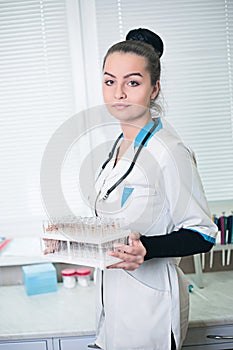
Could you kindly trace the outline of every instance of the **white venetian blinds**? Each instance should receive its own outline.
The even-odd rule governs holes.
[[[25,226],[21,225],[22,220],[32,223],[43,214],[40,190],[40,173],[41,161],[46,144],[58,127],[78,111],[89,106],[102,103],[100,78],[101,64],[104,54],[110,45],[124,38],[129,29],[146,26],[161,35],[165,44],[165,51],[162,60],[162,89],[164,98],[163,103],[166,119],[172,123],[185,141],[195,150],[202,179],[209,201],[233,200],[233,116],[233,1],[227,0],[133,0],[0,0],[0,234],[11,234],[10,223],[14,226],[12,233],[24,233]],[[81,207],[82,203],[76,195],[73,202]],[[68,180],[67,192],[73,192],[72,184]],[[80,155],[78,151],[75,160],[80,163]],[[35,230],[29,229],[33,235]]]
[[[124,38],[127,32],[132,28],[145,27],[157,32],[163,39],[165,46],[164,56],[162,58],[162,78],[163,106],[167,120],[174,126],[184,140],[194,149],[198,162],[199,169],[207,195],[208,201],[233,200],[233,68],[233,2],[229,0],[143,0],[96,0],[98,38],[101,60],[106,50],[111,44]]]
[[[43,212],[40,194],[40,167],[44,149],[49,139],[58,126],[74,113],[74,101],[66,9],[66,0],[0,0],[0,121],[0,151],[1,155],[0,172],[0,202],[1,234],[12,234],[8,230],[10,223],[14,224],[18,229],[12,232],[18,233],[22,228],[20,224],[22,220],[29,223],[41,216]]]

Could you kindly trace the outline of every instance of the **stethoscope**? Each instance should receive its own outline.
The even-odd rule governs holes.
[[[103,197],[104,198],[101,199],[106,200],[109,196],[131,172],[135,165],[138,157],[143,147],[157,126],[158,123],[153,118],[153,125],[147,133],[141,142],[136,152],[128,169],[120,178],[120,179],[109,188],[106,193]],[[118,137],[114,143],[112,148],[108,156],[108,158],[103,164],[101,168],[100,172],[98,176],[99,177],[107,165],[111,160],[113,157],[114,153],[119,141],[123,137],[123,133],[121,133]],[[101,191],[101,188],[95,200],[95,215],[98,216],[96,208],[97,201],[100,195]]]

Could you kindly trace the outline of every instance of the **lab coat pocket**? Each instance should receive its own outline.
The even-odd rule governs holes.
[[[141,201],[140,202],[140,205],[143,205],[148,202],[149,198],[153,198],[157,194],[155,190],[147,186],[147,187],[142,186],[138,187],[137,185],[133,186],[126,186],[123,188],[121,204],[121,208],[124,204],[125,207],[137,205],[137,200]]]
[[[119,284],[117,290],[117,305],[119,310],[116,314],[115,330],[114,335],[114,349],[125,349],[129,350],[134,349],[147,350],[167,350],[170,348],[171,320],[171,299],[169,291],[156,290],[135,279],[133,276],[126,272],[122,272]]]
[[[137,186],[135,185],[134,189],[127,200],[124,204],[125,214],[129,223],[129,227],[137,228],[137,225],[140,225],[138,229],[139,230],[143,229],[143,233],[147,231],[157,218],[159,218],[161,214],[164,209],[164,204],[159,191],[155,188],[148,186]]]
[[[158,195],[158,191],[152,187],[148,186],[138,186],[140,187],[136,186],[135,185],[135,189],[134,194],[135,198],[140,198],[147,197],[156,196]]]

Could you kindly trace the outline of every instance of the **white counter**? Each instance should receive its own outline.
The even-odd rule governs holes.
[[[0,267],[19,266],[19,265],[39,263],[44,262],[43,256],[41,252],[40,242],[40,238],[36,236],[37,237],[32,237],[28,236],[28,237],[13,238],[0,253]]]
[[[59,283],[58,291],[54,293],[43,294],[31,296],[27,296],[25,291],[24,286],[10,286],[0,287],[0,341],[5,340],[61,337],[91,335],[95,334],[95,285],[85,288],[78,286],[73,289],[66,289]],[[204,279],[205,289],[200,289],[194,286],[194,291],[190,295],[191,306],[190,319],[190,328],[217,325],[233,324],[233,271],[205,273],[203,277]],[[192,276],[189,276],[191,281]]]
[[[223,271],[219,272],[203,273],[204,289],[194,288],[193,293],[190,293],[190,327],[197,327],[218,325],[233,324],[233,271]],[[192,275],[190,275],[190,279],[195,277]]]
[[[95,334],[95,286],[85,287],[78,286],[72,289],[65,289],[62,284],[58,284],[58,292],[27,296],[24,286],[6,286],[0,287],[0,340],[30,339],[35,338],[47,338],[69,336],[76,336],[91,335]]]

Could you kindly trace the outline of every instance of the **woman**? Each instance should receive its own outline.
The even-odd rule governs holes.
[[[188,289],[183,274],[179,268],[179,257],[209,251],[215,242],[216,227],[211,220],[209,211],[192,152],[185,146],[174,132],[166,127],[166,123],[159,118],[153,116],[153,109],[160,90],[160,58],[163,52],[163,44],[159,36],[147,29],[137,29],[129,32],[125,41],[113,45],[106,54],[103,66],[103,96],[109,112],[120,122],[122,131],[108,161],[104,165],[96,183],[97,197],[95,203],[96,215],[103,216],[125,217],[129,227],[133,232],[130,236],[130,244],[118,247],[118,251],[109,252],[109,254],[122,260],[98,275],[99,296],[97,305],[98,311],[98,326],[95,346],[106,350],[129,350],[133,349],[158,350],[180,349],[186,333],[188,321]]]

